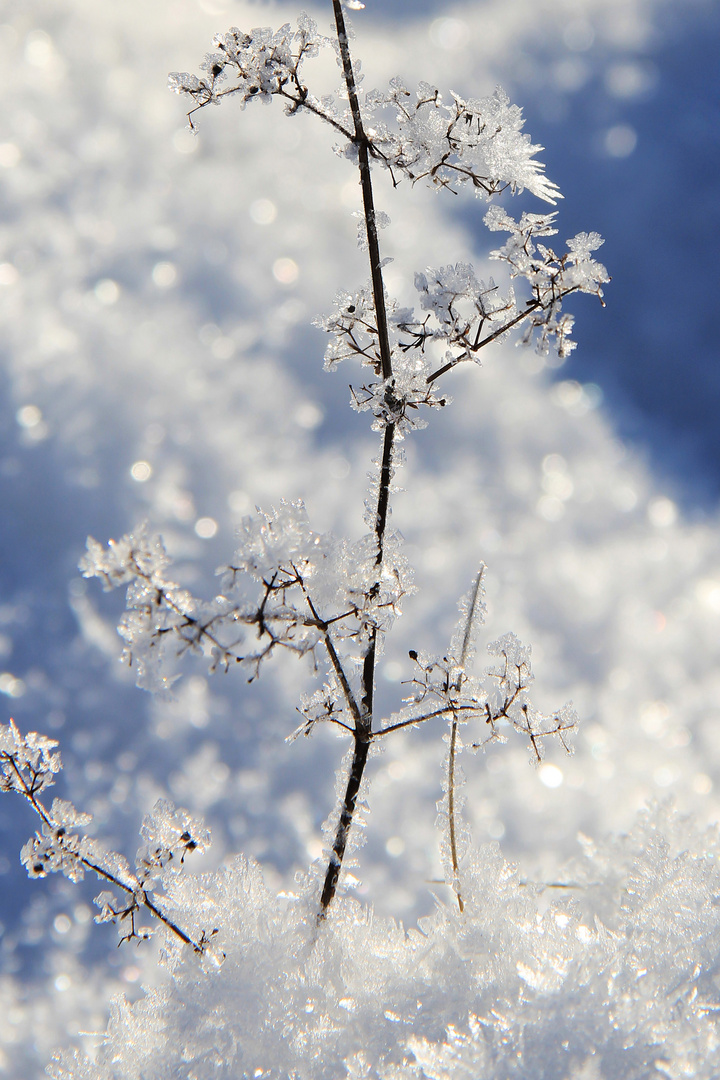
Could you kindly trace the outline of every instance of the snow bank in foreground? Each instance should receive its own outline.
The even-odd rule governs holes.
[[[135,1006],[116,1001],[107,1035],[94,1063],[78,1054],[66,1055],[49,1070],[56,1080],[115,1080],[265,1076],[326,1080],[341,1076],[399,1078],[569,1078],[714,1077],[716,1069],[720,924],[717,917],[720,844],[717,834],[695,834],[681,818],[659,809],[643,815],[630,835],[598,848],[588,841],[582,858],[567,870],[563,885],[544,891],[526,884],[492,844],[474,853],[463,870],[466,911],[442,905],[410,932],[350,899],[340,900],[326,921],[317,926],[313,875],[302,883],[299,895],[274,895],[265,887],[259,866],[242,858],[214,875],[177,882],[172,907],[196,932],[211,925],[221,928],[216,943],[226,954],[221,966],[170,950],[171,985],[149,991]]]

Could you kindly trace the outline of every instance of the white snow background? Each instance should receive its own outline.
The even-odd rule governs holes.
[[[381,664],[379,692],[387,710],[397,707],[409,647],[442,651],[456,619],[456,605],[482,558],[489,565],[487,641],[511,629],[534,647],[535,700],[549,709],[572,697],[582,721],[573,758],[553,751],[540,769],[513,743],[464,760],[466,813],[479,854],[466,873],[475,913],[462,922],[444,885],[435,820],[445,751],[442,726],[400,735],[373,761],[365,846],[358,851],[361,909],[343,899],[321,955],[310,960],[302,906],[277,898],[318,855],[343,747],[330,731],[286,746],[308,671],[300,663],[274,661],[255,685],[190,664],[172,702],[153,701],[118,663],[120,596],[104,596],[74,571],[88,535],[117,538],[145,517],[164,536],[182,582],[210,597],[215,568],[233,555],[233,527],[255,507],[303,497],[315,528],[360,534],[365,478],[378,439],[347,405],[349,372],[322,374],[323,337],[310,320],[368,277],[356,240],[357,181],[350,164],[332,154],[333,137],[309,117],[286,118],[278,106],[205,110],[197,138],[185,130],[183,102],[166,91],[168,70],[196,70],[216,31],[294,21],[292,5],[201,1],[6,0],[0,7],[3,83],[0,122],[0,316],[3,326],[0,419],[0,720],[59,739],[66,767],[57,790],[94,814],[97,835],[131,856],[142,817],[162,795],[207,817],[214,845],[195,870],[234,865],[216,887],[224,919],[237,912],[220,975],[202,975],[194,959],[175,958],[175,983],[152,945],[117,947],[114,933],[92,923],[95,886],[26,881],[16,853],[35,827],[28,807],[0,802],[2,952],[0,982],[0,1072],[19,1078],[41,1076],[54,1048],[80,1047],[100,1063],[67,1065],[76,1077],[340,1076],[545,1077],[716,1076],[719,956],[717,836],[703,831],[720,813],[719,695],[720,529],[716,513],[692,514],[639,450],[621,440],[599,389],[508,345],[489,353],[482,370],[457,370],[445,384],[456,403],[410,440],[393,516],[417,570],[417,586]],[[566,100],[599,74],[617,101],[650,95],[673,12],[712,13],[715,6],[673,0],[488,1],[393,18],[370,7],[352,16],[368,84],[396,75],[477,96],[502,83],[520,107],[523,93]],[[376,199],[393,223],[381,234],[389,289],[410,303],[414,270],[463,260],[488,272],[481,203],[391,185],[379,175]],[[617,161],[618,187],[637,134],[620,116],[593,132],[594,153]],[[110,1002],[119,993],[150,1003],[136,1014],[116,1005],[112,1040],[102,1037]],[[571,304],[581,356],[584,318],[596,300],[580,296]],[[566,230],[559,203],[560,239],[599,225],[591,216]],[[237,869],[238,851],[262,864],[267,896],[254,869]],[[332,88],[338,74],[327,57],[318,65],[318,81]],[[562,144],[540,154],[554,180]],[[612,236],[600,256],[613,274]],[[324,30],[331,11],[308,9]],[[541,210],[527,194],[517,205]]]

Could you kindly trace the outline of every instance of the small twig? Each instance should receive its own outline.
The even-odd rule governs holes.
[[[447,715],[451,711],[459,713],[465,711],[473,713],[478,711],[475,704],[471,705],[459,705],[452,709],[447,706],[439,708],[430,713],[393,724],[383,728],[373,733],[373,739],[376,739],[403,728],[420,724],[428,720],[433,719]]]
[[[528,317],[531,313],[539,308],[548,307],[569,295],[573,292],[578,290],[578,286],[574,286],[553,297],[549,302],[545,303],[541,300],[537,299],[528,303],[525,309],[505,324],[475,344],[465,346],[471,352],[477,352],[498,338]],[[431,383],[444,374],[458,365],[464,359],[460,357],[445,364],[427,377],[427,384]]]
[[[162,912],[148,897],[145,891],[137,880],[134,885],[128,884],[111,872],[98,865],[91,860],[76,853],[68,851],[67,855],[72,855],[80,865],[94,873],[97,877],[120,889],[132,898],[132,904],[124,914],[129,913],[141,906],[146,907],[151,914],[161,922],[185,944],[190,945],[197,954],[203,954],[205,950],[204,943],[196,942],[171,919]],[[20,786],[19,792],[31,805],[38,816],[50,832],[57,831],[57,826],[47,809],[35,794],[35,785],[39,774],[33,774],[33,781],[29,786],[13,755],[3,752],[0,756],[0,760],[10,765]]]
[[[333,667],[340,683],[346,702],[355,722],[356,729],[362,720],[361,713],[349,683],[347,675],[343,667],[329,632],[328,623],[321,619],[308,592],[302,579],[298,574],[301,587],[307,603],[315,620],[323,635],[324,643]]]

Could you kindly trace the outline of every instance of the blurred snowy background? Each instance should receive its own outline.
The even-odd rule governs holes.
[[[329,310],[337,287],[354,288],[368,276],[355,240],[359,190],[351,167],[332,153],[333,137],[305,116],[288,120],[278,107],[205,110],[197,139],[186,130],[182,102],[165,90],[168,70],[196,70],[215,31],[295,20],[293,5],[209,0],[101,3],[91,0],[1,0],[0,27],[3,108],[0,112],[0,719],[59,738],[66,767],[58,791],[94,813],[99,835],[133,856],[139,821],[161,794],[206,815],[215,839],[205,867],[240,849],[261,860],[269,884],[280,887],[317,855],[342,747],[330,732],[286,746],[307,671],[291,662],[269,666],[256,686],[190,665],[173,702],[152,701],[118,663],[120,599],[80,580],[75,569],[88,533],[103,541],[147,518],[164,535],[182,581],[211,596],[215,568],[232,557],[234,525],[256,505],[303,497],[316,527],[361,533],[365,475],[376,439],[347,407],[349,372],[322,374],[323,337],[310,319]],[[720,817],[720,640],[720,424],[720,374],[715,355],[716,236],[720,209],[720,8],[710,0],[485,0],[468,4],[372,0],[353,19],[368,86],[398,74],[470,96],[490,92],[499,81],[523,110],[550,177],[561,186],[560,241],[585,228],[606,236],[600,256],[613,275],[605,310],[585,296],[575,300],[577,351],[561,369],[508,345],[487,356],[484,370],[458,371],[445,384],[457,403],[411,441],[393,521],[406,537],[419,588],[390,643],[379,678],[387,709],[398,701],[408,648],[443,648],[455,619],[455,604],[482,558],[488,563],[488,640],[511,629],[533,645],[537,703],[551,707],[572,696],[583,721],[575,756],[532,770],[523,747],[510,745],[465,762],[469,816],[478,844],[493,838],[529,878],[557,881],[581,831],[594,837],[629,828],[644,802],[669,796],[703,822]],[[39,1076],[52,1048],[104,1027],[108,998],[159,978],[151,947],[116,949],[113,932],[92,926],[94,885],[26,881],[17,852],[35,826],[29,810],[7,798],[0,803],[0,1070],[15,1077]],[[367,844],[360,853],[360,894],[380,911],[410,922],[433,907],[439,866],[434,822],[441,781],[442,731],[430,729],[400,737],[375,761]],[[391,186],[379,176],[377,202],[393,221],[383,237],[390,289],[409,304],[414,270],[464,259],[482,267],[489,245],[480,202]],[[318,88],[338,83],[328,58],[318,63]],[[309,8],[324,30],[331,15]],[[525,195],[516,208],[542,209]]]

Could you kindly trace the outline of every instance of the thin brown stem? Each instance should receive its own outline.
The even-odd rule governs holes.
[[[344,17],[340,0],[333,0],[333,5],[339,48],[355,133],[353,141],[357,148],[378,338],[383,380],[391,379],[393,374],[381,260],[379,248],[369,156],[371,145],[363,125]],[[335,895],[362,779],[367,761],[373,721],[375,668],[377,655],[378,627],[373,625],[363,660],[361,683],[361,710],[355,721],[353,757],[334,842],[332,855],[327,869],[321,897],[319,919],[323,918]],[[391,422],[385,427],[374,530],[377,546],[375,564],[380,572],[383,563],[385,537],[389,512],[389,501],[395,431],[395,423]],[[373,598],[379,593],[379,580],[375,581],[369,595]]]
[[[358,150],[362,194],[371,270],[374,303],[377,323],[383,379],[392,378],[392,367],[381,261],[379,247],[369,157],[370,142],[365,131],[359,104],[355,77],[353,69],[343,11],[340,0],[333,0],[333,6],[339,46],[346,86],[353,120],[355,135],[353,140]]]
[[[326,875],[321,896],[319,919],[323,919],[329,906],[335,895],[340,872],[346,849],[348,837],[355,811],[357,799],[369,751],[369,741],[360,737],[359,733],[356,729],[353,757],[342,807],[333,845],[333,849]]]
[[[398,730],[447,715],[452,709],[448,706],[444,706],[429,713],[390,725],[379,730],[373,733],[373,738],[376,739]],[[470,705],[455,705],[452,707],[455,712],[465,712],[477,713],[477,704]]]
[[[383,439],[383,453],[381,462],[377,509],[375,524],[375,533],[378,544],[375,561],[378,567],[382,565],[384,553],[384,541],[389,511],[389,499],[392,474],[392,463],[396,426],[393,422],[385,428]]]
[[[305,109],[327,123],[345,137],[352,141],[353,137],[352,133],[333,117],[317,106],[313,101],[301,96],[294,96],[282,88],[278,93],[282,97],[292,103],[295,107],[294,111]],[[223,92],[219,92],[217,96],[222,96]]]
[[[396,425],[392,423],[385,428],[383,439],[383,452],[380,470],[377,507],[375,519],[375,533],[377,544],[375,563],[376,567],[381,568],[384,556],[384,545],[389,509],[390,486],[392,475],[392,460]],[[362,682],[363,686],[362,702],[364,715],[367,719],[366,727],[368,734],[372,729],[372,721],[374,694],[374,677],[377,649],[378,628],[373,626],[368,647],[364,658]],[[377,581],[373,587],[373,593],[377,593],[379,586]]]
[[[465,910],[459,883],[459,863],[457,851],[455,788],[458,724],[458,712],[453,708],[448,762],[448,819],[453,881],[460,912]],[[481,596],[481,589],[485,566],[481,565],[474,583],[467,614],[461,649],[460,663],[461,669],[457,676],[454,687],[455,691],[459,692],[464,676],[464,669],[471,651],[473,626]]]
[[[455,889],[460,913],[465,909],[459,885],[459,864],[457,850],[455,815],[455,772],[456,750],[458,723],[457,716],[453,713],[448,763],[448,807],[449,833],[453,878],[453,885]]]
[[[196,953],[202,954],[204,950],[200,944],[196,942],[169,918],[150,900],[142,887],[135,888],[123,882],[114,875],[83,857],[78,858],[82,865],[93,872],[100,878],[119,888],[132,897],[138,907],[145,907],[184,943],[191,946]]]
[[[321,620],[312,600],[306,589],[303,580],[299,578],[300,584],[311,612],[322,632],[325,646],[343,692],[346,702],[355,722],[356,728],[361,725],[362,721],[361,713],[350,686],[349,681],[329,632],[328,623]]]

